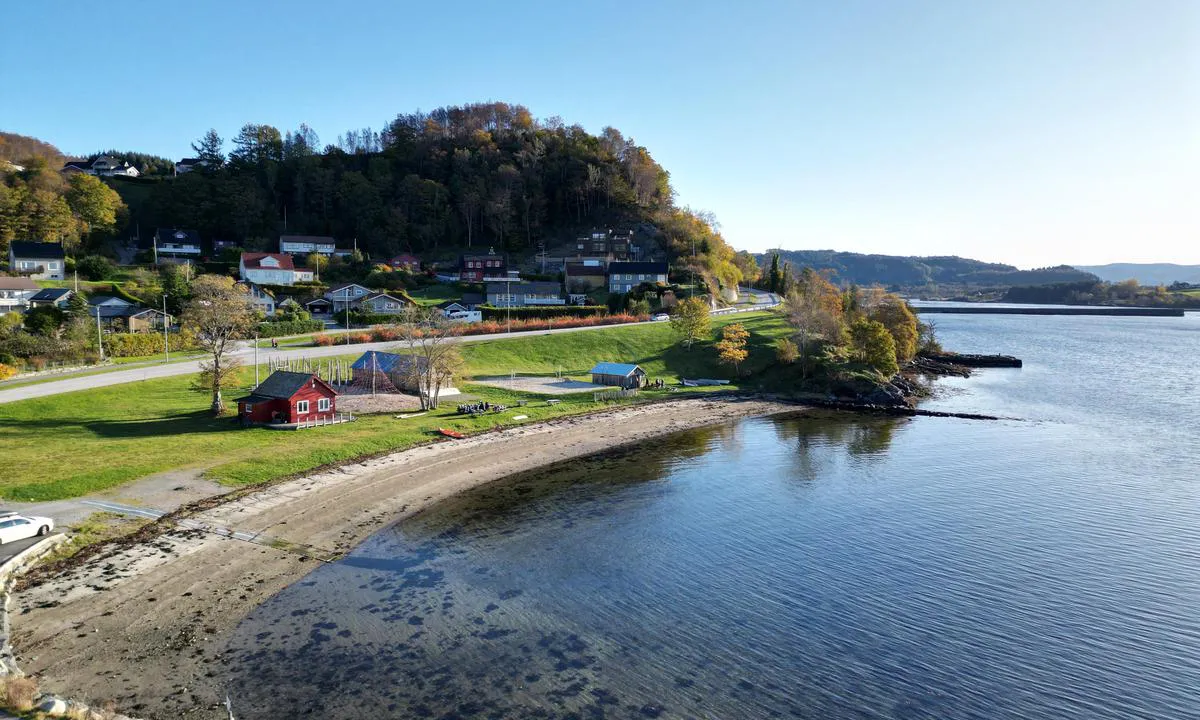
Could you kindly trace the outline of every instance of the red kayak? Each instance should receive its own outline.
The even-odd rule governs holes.
[[[443,435],[450,438],[458,439],[462,439],[466,437],[465,435],[459,432],[453,430],[442,428],[438,428],[438,432]]]

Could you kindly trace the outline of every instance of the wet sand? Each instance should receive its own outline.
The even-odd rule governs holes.
[[[120,711],[147,719],[227,718],[220,706],[225,694],[219,683],[222,656],[238,623],[262,602],[311,571],[320,560],[347,551],[379,529],[464,490],[508,475],[677,431],[739,418],[797,411],[796,406],[751,399],[720,398],[662,402],[488,433],[460,441],[437,443],[287,481],[235,498],[191,517],[211,528],[238,531],[240,539],[209,530],[176,528],[142,544],[111,549],[16,594],[12,606],[13,639],[19,663],[25,672],[38,675],[43,689],[87,701],[115,700]]]

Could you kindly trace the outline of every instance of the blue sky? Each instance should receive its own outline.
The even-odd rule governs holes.
[[[307,122],[328,143],[347,128],[379,127],[397,113],[471,101],[500,100],[525,104],[539,117],[558,116],[594,131],[611,124],[645,145],[670,172],[681,203],[714,212],[736,248],[822,248],[895,254],[956,254],[1029,267],[1065,262],[1160,261],[1200,263],[1200,3],[1189,0],[1089,0],[753,2],[452,2],[243,2],[11,3],[2,13],[9,30],[0,49],[0,129],[38,136],[73,154],[114,147],[179,157],[210,126],[229,139],[247,121],[288,129]]]

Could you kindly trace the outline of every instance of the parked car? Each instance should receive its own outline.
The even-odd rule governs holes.
[[[54,521],[48,517],[20,515],[14,512],[0,513],[0,544],[11,542],[31,537],[47,535],[54,527]]]
[[[652,320],[657,321],[666,321],[670,319],[669,315],[665,313],[658,313],[652,316]]]

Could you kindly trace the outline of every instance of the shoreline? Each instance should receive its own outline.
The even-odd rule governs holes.
[[[301,477],[235,491],[212,501],[171,528],[129,542],[111,544],[56,572],[35,571],[13,599],[13,643],[19,665],[49,692],[96,701],[114,700],[122,712],[146,718],[225,718],[220,672],[222,652],[241,620],[264,602],[314,569],[319,557],[339,557],[377,531],[462,492],[517,473],[634,444],[679,431],[750,417],[803,412],[806,405],[744,396],[660,401],[483,433],[459,441],[434,443],[308,473]]]

